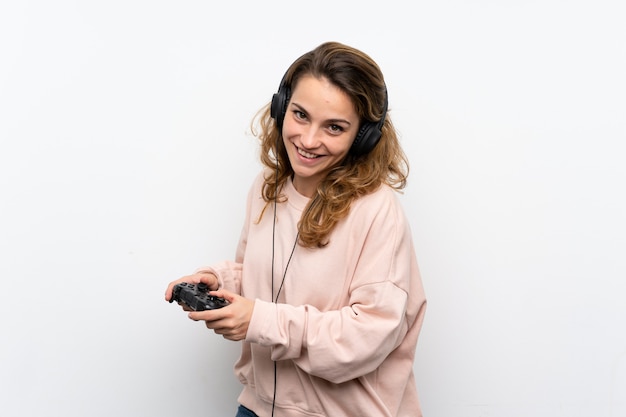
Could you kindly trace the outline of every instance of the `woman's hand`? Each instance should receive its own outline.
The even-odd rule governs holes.
[[[239,341],[245,339],[254,307],[254,301],[243,297],[226,290],[211,291],[209,294],[226,299],[230,304],[224,307],[218,309],[201,311],[193,311],[189,313],[189,318],[195,321],[205,321],[206,327],[221,335],[226,339],[234,341]]]
[[[167,288],[165,294],[165,300],[169,302],[172,298],[174,286],[180,283],[184,282],[192,284],[196,284],[203,283],[207,284],[209,290],[217,290],[219,285],[217,277],[213,273],[203,271],[187,276],[181,278],[177,280],[170,283]],[[186,311],[190,310],[183,304],[181,304]]]

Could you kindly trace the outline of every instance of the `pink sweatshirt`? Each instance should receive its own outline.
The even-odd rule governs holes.
[[[387,185],[353,203],[349,215],[337,224],[326,247],[319,249],[308,249],[297,245],[289,262],[297,233],[297,224],[309,199],[299,194],[289,181],[283,191],[289,200],[277,206],[275,240],[272,244],[273,205],[268,206],[260,222],[256,222],[265,205],[261,195],[263,177],[259,174],[249,192],[246,215],[235,262],[227,261],[202,270],[214,271],[223,287],[255,301],[254,310],[240,358],[235,366],[235,372],[244,387],[238,401],[261,417],[271,416],[274,391],[274,361],[277,366],[275,412],[276,417],[381,417],[385,416],[418,417],[422,415],[413,373],[413,359],[425,311],[426,301],[415,255],[409,225],[395,192]],[[274,291],[272,295],[272,245],[275,249],[274,274]],[[285,276],[277,303],[273,301]]]

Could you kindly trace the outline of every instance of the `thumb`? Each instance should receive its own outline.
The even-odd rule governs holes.
[[[214,291],[210,291],[210,294],[224,299],[231,303],[236,299],[237,296],[238,295],[230,291],[223,289],[222,289]]]

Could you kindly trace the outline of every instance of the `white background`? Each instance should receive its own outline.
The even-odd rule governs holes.
[[[330,39],[360,48],[378,61],[387,79],[391,115],[411,162],[410,184],[402,198],[411,221],[429,304],[414,367],[425,417],[626,416],[626,167],[624,163],[626,132],[626,16],[621,0],[486,1],[242,1],[236,2],[120,0],[100,1],[4,1],[0,7],[0,271],[3,286],[0,307],[0,413],[4,416],[234,416],[239,386],[231,371],[239,346],[211,333],[162,298],[167,283],[206,264],[233,257],[248,187],[259,168],[256,140],[248,130],[253,114],[269,101],[288,65],[299,55]]]

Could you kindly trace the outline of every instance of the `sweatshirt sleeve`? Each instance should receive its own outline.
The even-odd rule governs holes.
[[[359,289],[354,294],[353,300],[354,304],[335,311],[322,312],[309,305],[297,307],[257,300],[250,329],[247,340],[271,347],[273,361],[291,359],[299,367],[309,374],[322,378],[334,383],[341,383],[369,373],[377,369],[391,351],[396,348],[407,330],[404,314],[407,296],[402,290],[390,283],[382,283]],[[385,297],[392,301],[380,301]],[[281,329],[278,333],[273,329]]]
[[[311,305],[295,306],[256,300],[255,306],[246,341],[270,347],[273,361],[291,360],[305,372],[337,384],[365,375],[377,369],[389,354],[400,345],[425,303],[420,285],[413,289],[421,293],[409,297],[411,282],[420,281],[408,224],[402,214],[393,203],[379,210],[373,217],[358,220],[362,222],[369,221],[363,225],[365,237],[359,255],[346,305],[336,310],[322,311]]]
[[[259,186],[258,183],[263,179],[260,174],[248,192],[245,219],[242,228],[238,245],[237,247],[234,261],[228,260],[220,262],[214,265],[200,267],[195,272],[209,272],[216,275],[219,283],[219,287],[240,295],[241,293],[241,285],[243,266],[243,260],[248,238],[249,226],[251,219],[251,203],[256,190]]]

